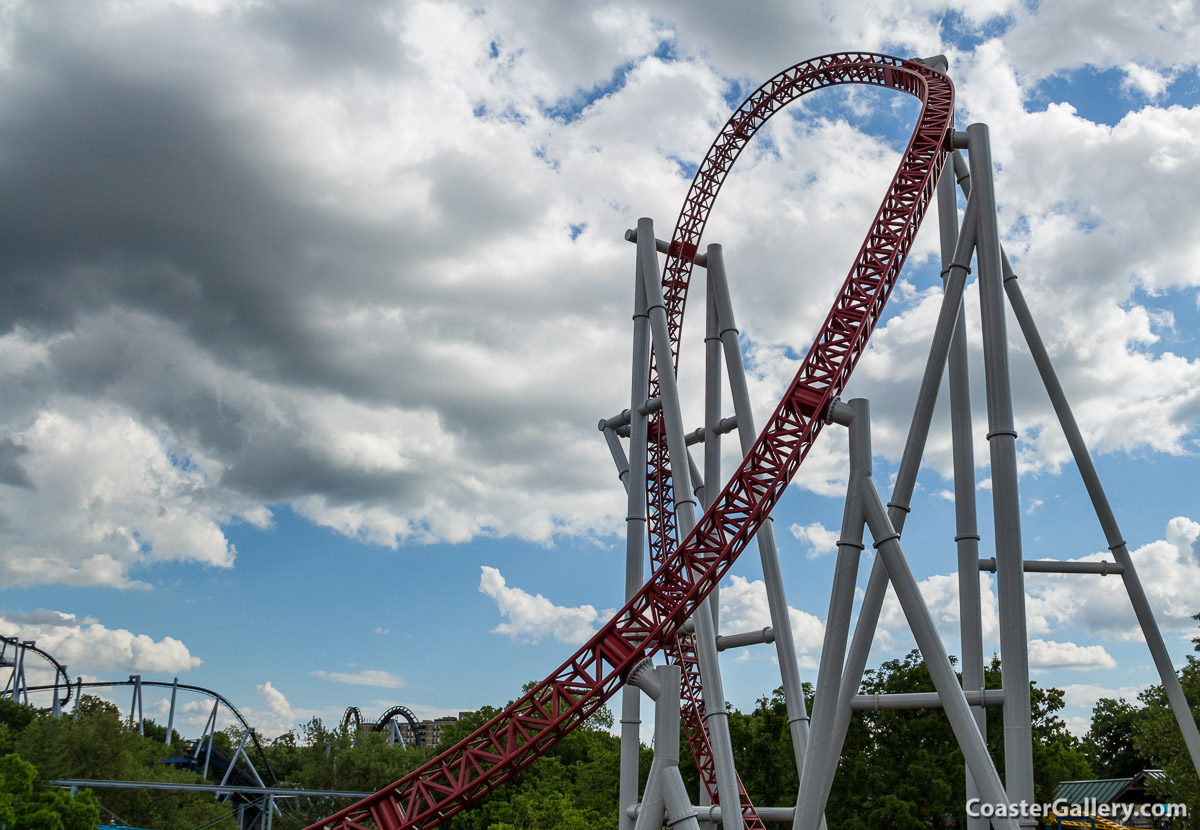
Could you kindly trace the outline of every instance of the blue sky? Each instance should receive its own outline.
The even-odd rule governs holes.
[[[621,237],[644,214],[667,236],[695,166],[733,106],[774,72],[812,56],[849,48],[918,57],[946,53],[958,92],[958,124],[990,124],[1003,239],[1068,390],[1177,663],[1190,653],[1200,601],[1200,514],[1194,495],[1200,375],[1196,185],[1200,180],[1200,19],[1185,5],[1148,12],[1074,0],[1036,4],[852,1],[822,13],[781,1],[743,10],[717,3],[482,6],[372,1],[343,4],[213,1],[9,5],[0,17],[0,124],[4,309],[0,323],[0,632],[35,640],[87,678],[180,678],[221,691],[269,735],[356,704],[371,716],[398,702],[427,717],[504,702],[560,664],[621,600],[624,498],[595,422],[627,406],[633,250]],[[913,103],[877,90],[839,90],[809,97],[769,123],[738,162],[705,235],[724,244],[760,421],[796,368],[844,275],[911,128]],[[1080,731],[1098,696],[1133,695],[1156,679],[1114,577],[1027,577],[1034,679],[1067,689],[1070,725]],[[1012,337],[1026,556],[1078,559],[1106,548],[1022,343]],[[894,474],[937,306],[936,224],[930,220],[849,393],[873,400],[877,481]],[[844,435],[828,429],[775,518],[805,680],[814,678],[844,484]],[[903,542],[952,653],[958,653],[948,442],[943,412],[936,424]],[[746,556],[723,589],[726,632],[766,624],[756,556]],[[779,683],[767,648],[724,657],[727,694],[743,710]],[[681,366],[689,417],[699,419],[700,318],[693,306]],[[981,388],[975,390],[977,474],[985,551],[990,510]],[[913,646],[902,620],[889,604],[872,665]]]

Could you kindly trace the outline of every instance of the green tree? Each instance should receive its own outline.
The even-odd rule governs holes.
[[[47,790],[39,785],[39,776],[33,764],[23,760],[14,752],[0,758],[0,826],[14,830],[94,830],[100,819],[100,810],[95,796],[88,790],[72,795],[61,790]]]
[[[1133,720],[1133,746],[1136,753],[1151,762],[1150,766],[1162,769],[1166,775],[1163,780],[1151,782],[1151,792],[1164,801],[1181,802],[1187,805],[1189,818],[1178,821],[1173,827],[1183,830],[1200,826],[1200,784],[1172,710],[1161,685],[1156,685],[1138,695],[1144,707]],[[1185,695],[1189,702],[1192,719],[1200,719],[1200,660],[1190,655],[1178,675]],[[1200,638],[1193,638],[1194,650],[1200,652]],[[1200,613],[1192,618],[1200,620]]]
[[[578,728],[571,732],[525,770],[499,787],[483,802],[455,816],[450,825],[453,830],[538,830],[549,828],[615,830],[618,820],[619,798],[619,739],[609,732],[615,722],[611,710],[602,706]],[[460,720],[443,732],[443,749],[468,736],[501,711],[493,707],[484,708]],[[641,760],[644,770],[649,766],[649,751],[644,751]],[[528,691],[534,684],[526,684],[523,690]]]
[[[1101,778],[1129,777],[1154,766],[1154,762],[1140,754],[1134,746],[1134,736],[1138,721],[1144,710],[1129,703],[1123,699],[1115,700],[1106,698],[1098,700],[1093,710],[1091,724],[1083,743],[1085,753],[1095,775]]]
[[[963,825],[965,778],[963,757],[942,710],[862,711],[851,718],[826,812],[829,825],[854,830],[889,828],[916,830]],[[797,784],[782,690],[778,689],[768,698],[761,698],[751,713],[730,712],[731,739],[743,783],[755,804],[788,804],[795,800]],[[1034,770],[1037,797],[1051,801],[1059,780],[1091,777],[1079,741],[1068,732],[1058,713],[1064,706],[1062,691],[1031,686]],[[890,694],[933,691],[933,684],[919,652],[914,651],[902,658],[888,661],[863,676],[862,694]],[[1003,720],[999,708],[988,709],[989,744],[999,768],[1003,769]],[[994,660],[985,673],[988,688],[1000,687],[999,661]],[[680,764],[690,788],[695,788],[696,776],[690,759]]]
[[[962,827],[965,785],[962,756],[944,713],[940,710],[885,710],[860,712],[852,719],[826,813],[829,824],[856,830],[923,830],[931,827],[938,830],[954,823]],[[934,690],[932,681],[919,652],[914,650],[903,658],[888,661],[865,674],[861,691],[865,694],[900,694]]]
[[[182,742],[169,747],[161,743],[166,730],[158,730],[159,740],[141,736],[129,728],[114,705],[87,695],[80,702],[78,720],[73,717],[53,718],[49,713],[18,705],[0,707],[0,751],[18,754],[48,780],[66,778],[197,783],[202,780],[197,774],[161,763],[169,756],[183,752]],[[230,816],[230,805],[214,801],[210,795],[182,792],[106,789],[95,797],[101,808],[129,823],[152,827],[194,826]],[[47,801],[42,808],[63,811]],[[60,793],[50,800],[66,797]]]
[[[798,786],[783,689],[779,687],[768,697],[759,698],[753,711],[747,715],[735,709],[730,712],[729,723],[731,740],[744,786],[753,803],[767,805],[788,804],[795,800]],[[681,749],[681,758],[689,758],[689,778],[695,768],[685,744]]]
[[[314,718],[302,727],[300,735],[289,732],[268,743],[265,752],[282,785],[319,790],[338,790],[369,793],[400,778],[433,756],[431,749],[388,745],[386,734],[358,732],[344,725],[330,730],[319,718]],[[351,799],[322,797],[289,804],[290,817],[300,826],[313,823],[351,803]]]

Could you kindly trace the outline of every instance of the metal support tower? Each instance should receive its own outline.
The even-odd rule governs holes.
[[[636,761],[641,701],[627,683],[659,674],[647,661],[661,653],[679,672],[679,714],[711,803],[677,817],[754,828],[765,819],[790,821],[803,830],[818,830],[851,713],[864,706],[945,709],[969,769],[973,788],[988,802],[1032,801],[1027,648],[1023,586],[1024,572],[1121,573],[1192,757],[1200,771],[1200,739],[1120,532],[1002,251],[996,227],[986,126],[953,130],[953,86],[944,73],[945,59],[920,61],[847,51],[793,65],[761,85],[730,116],[700,163],[669,241],[657,240],[647,219],[626,237],[637,243],[632,390],[629,410],[600,422],[627,491],[626,603],[594,636],[541,682],[469,736],[389,786],[312,826],[324,830],[433,828],[479,800],[542,754],[621,690],[621,829],[638,825]],[[776,642],[784,685],[800,682],[787,663],[795,658],[782,592],[768,591],[772,630],[719,637],[711,595],[755,537],[768,574],[774,557],[769,516],[830,417],[854,430],[866,430],[865,402],[842,406],[838,400],[878,321],[936,189],[943,208],[944,298],[893,492],[885,507],[872,480],[866,435],[857,438],[811,729],[800,696],[789,694],[789,717],[800,783],[796,807],[756,808],[745,796],[732,763],[717,654],[721,646]],[[828,315],[795,375],[757,437],[748,408],[739,403],[740,358],[732,310],[721,312],[723,263],[719,247],[701,253],[702,234],[725,178],[749,140],[781,108],[818,88],[844,84],[875,85],[912,95],[922,103],[912,138]],[[1004,324],[1005,297],[1016,313],[1088,488],[1116,562],[1099,567],[1024,561],[1021,546],[1013,421]],[[905,558],[900,541],[943,374],[950,365],[955,470],[957,555],[963,591],[964,686],[959,684]],[[994,485],[993,560],[981,560],[973,494],[974,480],[962,315],[962,292],[975,257],[983,299],[989,454]],[[857,696],[888,583],[893,585],[935,683],[934,695]],[[686,434],[676,381],[683,314],[692,272],[697,264],[709,271],[705,415],[699,430]],[[983,692],[978,571],[989,566],[998,571],[1005,690]],[[953,183],[940,183],[947,159],[958,149],[970,149],[969,172],[979,179],[955,227]],[[982,705],[1005,706],[1006,792],[985,748]],[[849,609],[865,527],[878,550],[852,635]],[[738,427],[744,456],[722,486],[716,464],[718,435]],[[660,751],[658,782],[643,798],[643,816],[666,809],[672,758]],[[716,341],[727,357],[734,416],[719,419]],[[659,734],[671,733],[675,695],[659,690],[655,721]],[[703,476],[686,448],[703,441],[706,449]],[[969,168],[955,153],[955,172],[965,185]],[[1019,823],[1011,819],[992,823],[1015,830]],[[646,547],[653,568],[644,578]],[[706,510],[697,517],[695,493]],[[628,459],[620,439],[630,437]]]
[[[952,711],[941,687],[936,696],[881,695],[872,700],[856,698],[887,585],[892,582],[903,604],[905,595],[884,549],[899,542],[944,370],[948,368],[953,449],[963,688],[978,739],[986,738],[985,705],[1002,705],[1005,710],[1005,792],[1000,801],[1034,803],[1024,572],[1121,575],[1196,770],[1200,771],[1200,738],[1134,566],[1047,353],[998,239],[987,126],[974,125],[953,135],[955,165],[945,170],[938,188],[945,293],[892,498],[884,515],[860,482],[869,475],[870,457],[852,428],[849,487],[813,713],[814,731],[809,767],[824,773],[802,777],[795,826],[799,830],[813,830],[828,796],[851,710],[859,708],[945,708],[962,745],[964,721]],[[1019,324],[1079,468],[1115,561],[1110,563],[1029,561],[1022,558],[1014,426],[1004,316],[1006,298]],[[980,559],[966,341],[962,295],[973,254],[979,274],[993,496],[995,559]],[[1003,691],[983,692],[982,610],[979,571],[996,570]],[[880,549],[864,597],[849,654],[845,653],[845,639],[862,535],[864,497],[867,501],[865,517]],[[979,768],[963,745],[968,762],[966,796],[997,802],[991,771]],[[955,177],[968,197],[961,227],[957,220]],[[937,685],[935,665],[922,644],[922,653]],[[971,830],[984,830],[987,820],[972,820]],[[922,635],[905,608],[919,645]],[[895,539],[878,540],[891,526]],[[964,161],[960,149],[967,149],[970,162]],[[1023,827],[1037,822],[1022,818]]]
[[[597,424],[606,439],[628,496],[626,578],[627,597],[640,589],[645,557],[646,490],[646,440],[652,415],[661,414],[671,458],[687,460],[672,467],[677,524],[685,536],[695,524],[695,491],[705,511],[710,507],[718,487],[711,483],[720,482],[720,436],[737,428],[744,455],[753,446],[756,430],[720,244],[710,245],[696,263],[707,270],[706,307],[704,425],[685,435],[675,376],[665,369],[660,375],[661,398],[647,398],[647,373],[651,353],[659,366],[671,366],[671,355],[663,304],[658,252],[666,243],[655,239],[652,221],[644,218],[625,237],[635,243],[634,352],[630,408]],[[685,645],[675,649],[670,658],[680,666],[692,666],[692,685],[702,690],[703,713],[685,691],[689,739],[702,777],[701,806],[745,802],[734,766],[717,653],[721,650],[773,642],[779,663],[797,772],[802,771],[809,725],[772,523],[766,521],[757,536],[772,626],[760,631],[717,636],[718,594],[716,589],[689,621],[696,658],[692,660]],[[622,703],[621,824],[630,827],[637,796],[639,705],[636,690],[626,687]],[[726,365],[734,413],[730,418],[721,418],[722,364]],[[704,444],[704,474],[702,478],[686,446]],[[728,827],[741,827],[742,811],[728,813],[723,823]],[[621,443],[620,436],[630,437],[629,459]]]
[[[829,419],[851,428],[848,488],[809,735],[771,523],[763,522],[758,538],[772,621],[771,630],[715,637],[716,645],[776,642],[801,786],[792,816],[796,830],[819,830],[852,710],[866,708],[940,708],[945,710],[967,762],[967,795],[991,802],[1034,803],[1024,572],[1121,574],[1195,764],[1200,740],[1128,552],[999,240],[987,126],[977,124],[953,135],[955,165],[946,169],[937,186],[945,293],[891,499],[885,508],[873,485],[867,401],[834,404]],[[706,510],[719,487],[719,435],[737,429],[745,452],[754,442],[754,426],[720,245],[711,245],[695,260],[708,274],[704,426],[685,434],[673,374],[663,386],[662,400],[645,398],[646,346],[638,325],[658,303],[656,253],[670,250],[667,241],[650,242],[653,225],[645,218],[625,237],[638,244],[637,281],[650,301],[635,307],[635,354],[631,408],[600,423],[630,498],[630,535],[627,548],[627,591],[641,574],[645,503],[639,500],[642,458],[627,460],[620,437],[630,436],[630,454],[636,454],[653,415],[663,413],[671,458],[688,458],[673,475],[679,526],[684,535],[694,522],[689,480],[697,469],[685,446],[704,443],[705,477],[692,482]],[[1006,298],[1030,347],[1116,560],[1111,563],[1028,562],[1022,553],[1016,447],[1005,315]],[[957,679],[899,544],[943,377],[948,374],[956,512],[954,535],[959,573],[962,685]],[[857,695],[888,584],[894,587],[938,691],[921,695]],[[994,559],[980,559],[963,293],[973,260],[978,274],[992,482]],[[985,692],[980,570],[996,571],[1003,690]],[[633,801],[636,776],[633,730],[626,728],[621,821],[644,820],[647,803],[661,820],[663,795],[656,780],[649,781],[640,808]],[[865,528],[879,550],[849,648],[853,600]],[[1004,784],[986,752],[986,705],[1004,707]],[[712,357],[716,346],[724,349],[734,416],[720,418],[721,377]],[[715,758],[718,804],[730,803],[719,791],[723,775],[737,781],[731,757]],[[704,660],[702,650],[697,681],[706,689],[720,683],[719,667]],[[722,814],[702,793],[695,813],[707,822]],[[958,221],[956,177],[967,199],[961,227]],[[707,640],[708,622],[695,623],[697,646]],[[727,744],[727,735],[709,734],[714,753]],[[695,616],[715,617],[712,596]],[[658,351],[652,355],[660,365],[668,359],[658,331]],[[630,684],[648,688],[641,665]],[[1007,826],[1032,826],[1034,819],[1019,819]],[[972,820],[971,830],[984,830],[987,820]],[[712,695],[705,695],[706,707],[719,705]],[[788,808],[765,808],[759,816]],[[704,738],[691,741],[703,751]]]

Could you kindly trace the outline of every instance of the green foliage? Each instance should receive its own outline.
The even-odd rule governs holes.
[[[303,725],[300,735],[288,732],[267,743],[264,749],[281,785],[318,790],[334,790],[369,793],[402,777],[432,757],[431,749],[388,745],[386,734],[355,731],[348,727],[329,728],[317,717]],[[289,804],[290,824],[304,826],[315,822],[353,802],[345,798],[315,798]]]
[[[1129,777],[1154,766],[1153,762],[1137,751],[1134,745],[1134,736],[1137,722],[1145,711],[1123,700],[1100,699],[1094,707],[1090,729],[1084,740],[1085,753],[1094,772],[1099,778],[1112,778]]]
[[[944,713],[939,710],[857,712],[850,722],[826,812],[828,825],[849,830],[922,830],[964,826],[964,760]],[[760,698],[752,713],[730,712],[730,733],[740,774],[754,804],[793,804],[798,787],[782,689],[777,689],[770,698]],[[1033,684],[1031,689],[1036,797],[1050,801],[1060,780],[1091,777],[1079,741],[1068,732],[1057,712],[1063,708],[1063,694],[1057,689],[1044,690]],[[865,674],[861,692],[890,694],[933,691],[933,683],[918,651],[888,662]],[[998,767],[1003,770],[1003,724],[1000,709],[988,709],[989,744]],[[994,689],[1000,686],[999,662],[995,660],[985,673],[986,686]],[[696,786],[695,766],[685,762],[680,767],[691,788]]]
[[[884,710],[857,713],[851,722],[826,814],[829,825],[852,830],[886,828],[909,830],[940,829],[952,824],[963,825],[964,762],[945,714],[939,710]],[[933,684],[918,651],[913,651],[903,658],[884,662],[879,669],[866,672],[862,686],[862,694],[892,694],[933,691]]]
[[[1035,800],[1044,803],[1053,802],[1060,781],[1089,779],[1095,777],[1089,764],[1083,742],[1068,731],[1064,721],[1056,714],[1065,707],[1064,691],[1054,688],[1043,689],[1035,683],[1031,683],[1031,719],[1034,738],[1033,753]],[[998,718],[997,734],[1002,735],[1003,720],[1002,713]],[[997,662],[994,668],[998,683],[999,667]]]
[[[19,731],[27,726],[35,718],[35,710],[6,697],[0,697],[0,727],[5,727]]]
[[[785,700],[780,686],[770,696],[758,699],[755,710],[747,716],[736,709],[730,712],[730,727],[731,741],[744,785],[754,804],[773,805],[794,803],[798,785],[789,732]],[[689,758],[688,777],[694,777],[695,766],[686,747],[681,747],[681,758]]]
[[[492,793],[483,803],[456,816],[449,825],[456,830],[519,830],[547,828],[616,830],[617,822],[619,771],[619,740],[607,731],[614,721],[611,712],[604,707],[521,774]],[[307,722],[299,735],[287,732],[266,746],[267,755],[283,785],[314,789],[370,792],[407,774],[436,755],[432,748],[388,746],[385,734],[327,728],[319,718]],[[471,734],[500,711],[493,707],[485,707],[444,729],[442,750]],[[345,799],[319,799],[294,806],[290,817],[300,826],[317,821],[349,804]],[[645,767],[649,765],[649,754],[646,750]]]
[[[23,760],[14,752],[0,758],[0,826],[12,830],[93,830],[99,822],[100,812],[97,800],[89,789],[73,795],[61,790],[49,790],[39,785],[38,773],[33,764]]]
[[[585,725],[569,734],[544,756],[515,778],[497,789],[484,803],[455,817],[450,824],[451,830],[538,830],[550,828],[614,830],[617,826],[619,778],[619,739],[606,731]]]
[[[85,695],[80,702],[78,719],[71,717],[54,718],[47,712],[0,701],[0,752],[13,753],[38,771],[39,781],[65,778],[152,781],[196,783],[202,780],[196,774],[160,763],[169,755],[183,753],[182,742],[169,747],[161,743],[166,730],[157,729],[158,740],[134,733],[113,704]],[[210,795],[193,793],[115,789],[73,798],[62,790],[47,790],[30,806],[24,819],[18,812],[15,821],[27,821],[30,828],[95,828],[101,811],[120,817],[124,822],[149,827],[192,827],[229,816],[230,806],[214,801]],[[25,826],[18,823],[8,828]]]
[[[1138,698],[1145,706],[1130,717],[1131,723],[1133,751],[1137,756],[1148,761],[1147,767],[1163,769],[1166,779],[1151,783],[1150,791],[1164,802],[1183,803],[1187,805],[1189,818],[1179,820],[1172,826],[1178,830],[1200,827],[1200,784],[1163,688],[1157,684],[1141,693]],[[1179,678],[1193,718],[1200,719],[1200,660],[1189,655],[1186,665],[1179,671]],[[1192,640],[1196,651],[1200,651],[1200,637]],[[1192,619],[1200,620],[1200,613]]]

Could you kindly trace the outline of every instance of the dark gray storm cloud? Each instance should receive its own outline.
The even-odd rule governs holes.
[[[386,114],[379,106],[405,96],[406,78],[419,78],[401,21],[407,5],[363,0],[350,4],[263,2],[210,15],[173,7],[127,18],[89,4],[22,6],[12,18],[11,70],[0,77],[0,332],[34,349],[37,358],[18,372],[20,393],[3,404],[9,436],[0,437],[0,483],[33,488],[20,435],[64,405],[77,422],[89,412],[126,413],[177,452],[196,454],[220,470],[211,483],[239,503],[276,504],[315,495],[325,505],[374,506],[417,517],[432,503],[457,504],[479,471],[496,467],[524,481],[526,465],[561,480],[560,466],[522,451],[539,440],[529,415],[550,409],[554,396],[522,368],[563,315],[579,314],[591,289],[573,292],[544,277],[493,284],[482,271],[462,273],[461,258],[492,248],[497,262],[530,256],[536,245],[511,245],[546,213],[550,170],[530,157],[540,179],[512,175],[504,155],[431,134],[415,157],[386,153],[366,181],[349,182],[323,168],[309,141],[353,139],[346,126],[395,133],[398,144],[425,134],[418,121]],[[345,124],[332,126],[304,117],[323,137],[288,131],[294,106],[316,103]],[[490,348],[513,355],[492,370],[472,366]],[[438,441],[454,443],[439,475],[428,468]],[[417,414],[404,425],[389,423],[388,412]],[[212,513],[218,523],[236,518],[226,505]],[[581,408],[571,416],[590,426],[596,415]],[[470,101],[450,100],[438,106],[469,108]],[[374,212],[361,202],[385,194]],[[386,463],[373,455],[399,452]]]
[[[0,440],[0,482],[12,486],[24,488],[32,488],[33,484],[25,470],[20,464],[21,457],[28,454],[28,449],[18,445],[10,438],[5,437]]]

